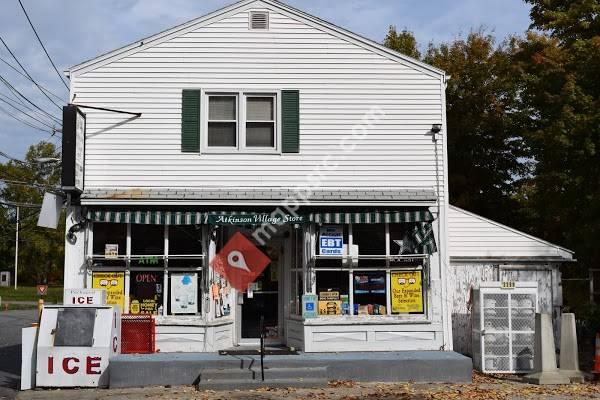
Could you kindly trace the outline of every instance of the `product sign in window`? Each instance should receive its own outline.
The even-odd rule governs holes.
[[[320,230],[320,237],[319,241],[320,245],[320,255],[342,255],[344,242],[343,237],[343,231],[342,226],[336,225],[331,225],[327,226],[322,226]]]
[[[93,272],[92,277],[92,289],[102,289],[106,290],[106,303],[109,305],[115,305],[119,307],[122,313],[123,312],[125,299],[124,286],[125,288],[124,281],[125,281],[123,272]]]
[[[424,313],[423,300],[422,271],[392,271],[390,274],[392,295],[391,302],[392,314],[406,313]]]
[[[159,308],[162,304],[163,294],[163,272],[132,272],[130,276],[130,314],[159,314]]]

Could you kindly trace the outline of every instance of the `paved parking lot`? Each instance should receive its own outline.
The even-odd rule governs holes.
[[[12,399],[16,396],[20,381],[21,347],[21,329],[28,326],[37,320],[37,310],[15,310],[13,311],[0,311],[0,400]]]

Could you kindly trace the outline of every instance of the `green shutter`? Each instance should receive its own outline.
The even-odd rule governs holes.
[[[299,153],[299,139],[300,134],[299,119],[299,90],[283,90],[281,103],[282,105],[282,153]]]
[[[182,152],[199,152],[200,148],[200,90],[183,90],[182,95],[182,109],[181,132],[181,146]]]

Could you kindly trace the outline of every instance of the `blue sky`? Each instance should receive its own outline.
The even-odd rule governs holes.
[[[22,0],[47,49],[61,72],[67,67],[202,15],[229,4],[231,0]],[[423,48],[431,41],[439,43],[467,34],[470,30],[484,27],[501,39],[508,35],[524,33],[529,23],[529,7],[521,0],[285,0],[291,5],[376,41],[382,42],[389,25],[396,25],[398,29],[406,28],[412,31]],[[67,101],[67,92],[49,63],[26,20],[17,0],[2,0],[2,12],[0,16],[0,35],[36,80],[41,84]],[[19,158],[23,157],[29,145],[51,137],[48,133],[37,131],[13,119],[0,111],[0,150]],[[60,118],[61,111],[44,98],[33,84],[22,78],[0,61],[0,75],[41,107]],[[0,58],[15,64],[5,49],[0,44]],[[6,87],[0,83],[0,95],[10,96]],[[0,107],[15,112],[7,104],[0,101]],[[50,140],[58,142],[61,135],[57,135]]]

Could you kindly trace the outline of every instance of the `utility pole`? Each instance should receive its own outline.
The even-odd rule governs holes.
[[[17,290],[17,286],[18,282],[17,282],[18,260],[19,238],[19,233],[20,211],[20,207],[16,205],[16,231],[15,252],[14,274],[14,289]]]

